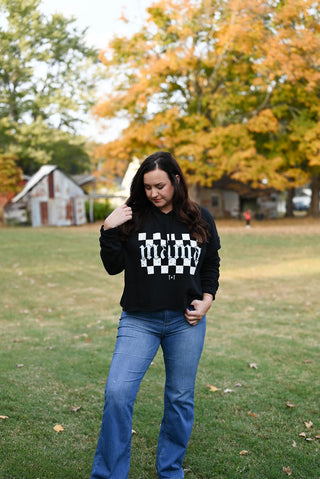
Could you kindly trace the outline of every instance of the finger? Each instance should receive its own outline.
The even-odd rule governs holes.
[[[196,326],[194,325],[198,324],[199,320],[189,320],[188,323],[193,326]]]

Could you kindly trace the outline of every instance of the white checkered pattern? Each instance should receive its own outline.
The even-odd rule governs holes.
[[[148,238],[146,233],[139,233],[138,238],[141,257],[141,267],[147,269],[148,275],[159,274],[166,274],[170,276],[170,279],[174,279],[176,275],[182,275],[186,273],[194,275],[199,261],[201,250],[196,241],[191,239],[189,234],[185,233],[180,235],[174,234],[167,234],[166,237],[162,237],[161,232],[153,233],[152,237]]]

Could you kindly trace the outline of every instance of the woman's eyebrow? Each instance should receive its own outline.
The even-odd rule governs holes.
[[[158,187],[164,184],[164,182],[160,182],[154,185],[154,186]],[[152,186],[146,183],[144,183],[144,186]]]

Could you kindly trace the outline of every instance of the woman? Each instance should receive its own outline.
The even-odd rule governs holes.
[[[159,479],[180,479],[184,477],[182,464],[193,425],[194,409],[194,388],[197,369],[203,346],[206,324],[206,316],[218,288],[220,243],[214,222],[210,214],[189,199],[185,178],[176,160],[168,152],[156,152],[143,162],[132,181],[130,196],[127,202],[113,211],[106,219],[101,229],[100,243],[102,263],[109,274],[117,274],[125,270],[125,285],[120,303],[123,309],[120,320],[116,345],[107,381],[101,430],[93,465],[91,479],[127,479],[129,474],[133,407],[141,381],[160,345],[163,351],[166,375],[164,402],[164,412],[159,435],[156,466]]]

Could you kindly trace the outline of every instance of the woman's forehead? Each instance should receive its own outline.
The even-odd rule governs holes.
[[[159,169],[155,169],[144,174],[144,183],[149,184],[157,184],[163,182],[165,182],[169,180],[168,174],[163,170]]]

